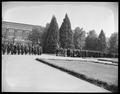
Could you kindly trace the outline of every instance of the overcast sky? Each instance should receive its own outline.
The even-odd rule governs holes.
[[[104,31],[106,36],[108,37],[114,32],[118,32],[118,3],[116,2],[2,2],[2,17],[4,21],[15,22],[19,23],[23,23],[37,25],[46,26],[46,23],[50,23],[53,14],[54,15],[56,16],[57,22],[59,26],[60,27],[64,18],[66,13],[67,13],[71,23],[72,30],[79,26],[79,27],[84,29],[87,32],[94,29],[95,30],[97,34],[99,34],[102,28]]]

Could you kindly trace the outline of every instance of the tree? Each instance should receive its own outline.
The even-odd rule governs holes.
[[[78,26],[76,29],[75,27],[74,38],[74,45],[76,49],[81,49],[82,50],[84,48],[85,44],[85,30],[84,32],[82,27],[81,30]]]
[[[50,25],[51,24],[47,23],[42,35],[42,48],[43,46],[42,50],[43,48],[43,52],[44,54],[46,50],[45,45],[46,47],[46,42],[48,31],[48,29]]]
[[[102,29],[98,37],[98,43],[97,47],[98,45],[98,50],[103,52],[106,51],[107,46],[105,34],[103,30]]]
[[[118,53],[118,34],[119,33],[116,32],[112,33],[109,39],[109,52],[112,53]]]
[[[107,48],[106,49],[106,53],[109,53],[109,45],[110,47],[109,42],[109,37],[106,37],[106,42]]]
[[[85,40],[85,49],[88,50],[97,50],[97,35],[95,31],[96,30],[93,30],[89,31],[89,32]]]
[[[40,42],[41,44],[42,40],[42,31],[44,30],[40,29],[43,27],[33,27],[31,32],[29,34],[28,39],[33,42],[31,43],[34,45],[39,43]]]
[[[58,42],[59,34],[58,30],[59,31],[57,22],[55,16],[53,16],[48,29],[47,31],[45,43],[44,47],[44,51],[47,53],[55,53],[57,48]]]
[[[71,24],[67,14],[66,13],[64,20],[63,18],[63,22],[59,30],[59,41],[60,47],[65,48],[73,48],[74,47],[73,42],[73,33],[71,29]]]

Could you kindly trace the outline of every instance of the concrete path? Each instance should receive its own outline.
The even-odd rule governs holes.
[[[79,79],[66,73],[49,66],[39,62],[35,60],[36,58],[41,57],[41,56],[19,55],[3,55],[2,58],[2,91],[5,92],[110,92],[100,87],[94,85],[85,81]]]

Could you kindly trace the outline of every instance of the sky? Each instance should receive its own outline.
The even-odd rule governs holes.
[[[71,23],[71,27],[73,31],[76,27],[84,28],[82,29],[86,31],[86,32],[90,32],[89,31],[94,29],[96,32],[98,36],[102,28],[105,33],[106,37],[110,37],[111,33],[116,32],[118,32],[118,2],[2,2],[2,20],[5,21],[21,23],[36,25],[46,26],[47,23],[50,23],[52,16],[55,15],[59,28],[60,28],[66,13],[67,13]]]

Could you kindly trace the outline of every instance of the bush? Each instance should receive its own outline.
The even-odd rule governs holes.
[[[60,55],[65,56],[65,54],[67,54],[67,56],[74,57],[101,57],[112,58],[116,58],[119,56],[116,54],[112,54],[98,51],[85,50],[71,49],[67,49],[66,53],[64,53],[62,53],[66,50],[64,49],[58,49],[58,53],[56,54]]]

